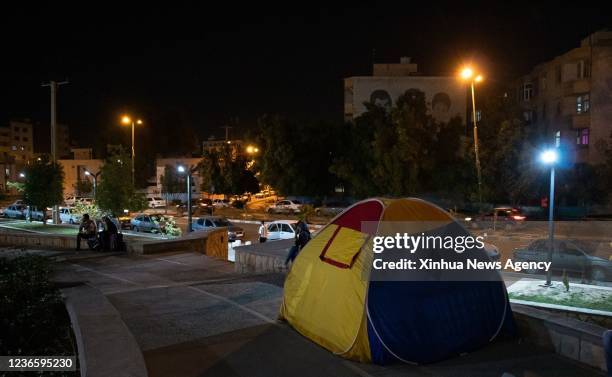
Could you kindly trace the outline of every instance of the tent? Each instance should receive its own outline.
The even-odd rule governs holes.
[[[370,199],[354,204],[327,224],[304,248],[297,257],[286,279],[280,316],[301,334],[339,356],[358,361],[386,364],[397,360],[412,363],[429,363],[478,349],[501,335],[514,335],[515,327],[504,283],[496,270],[482,277],[471,275],[469,279],[445,276],[446,272],[427,272],[417,278],[409,278],[418,272],[406,271],[401,279],[373,278],[372,261],[375,256],[372,247],[373,236],[381,233],[381,224],[413,224],[402,229],[427,234],[452,232],[455,236],[470,234],[446,212],[433,204],[419,199],[402,199]],[[474,253],[446,253],[445,258],[465,259]],[[427,251],[429,258],[441,257],[438,251]],[[363,224],[379,224],[374,227]]]

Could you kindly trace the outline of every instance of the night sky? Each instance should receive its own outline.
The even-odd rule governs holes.
[[[398,62],[400,56],[411,56],[425,74],[450,74],[464,61],[473,60],[483,67],[489,82],[502,84],[537,64],[574,47],[589,33],[612,25],[609,13],[580,1],[581,8],[565,8],[557,3],[492,5],[448,6],[438,2],[430,7],[398,7],[390,2],[377,8],[321,9],[299,6],[245,8],[236,1],[231,7],[205,6],[190,8],[164,3],[163,7],[150,2],[139,8],[126,8],[102,3],[107,7],[57,8],[3,9],[0,26],[2,42],[2,103],[0,117],[3,123],[12,118],[27,118],[48,123],[49,89],[39,87],[43,81],[68,79],[70,84],[59,89],[59,121],[70,126],[73,138],[82,145],[97,145],[106,142],[127,142],[127,133],[118,126],[118,115],[125,111],[143,116],[148,126],[142,137],[154,142],[173,124],[193,128],[200,138],[224,136],[220,127],[231,122],[238,125],[232,136],[238,137],[264,113],[279,113],[298,120],[341,120],[343,103],[342,77],[371,74],[371,62]]]

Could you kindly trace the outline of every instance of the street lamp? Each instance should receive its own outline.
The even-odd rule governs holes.
[[[25,178],[25,173],[21,172],[19,174],[20,179],[21,178]]]
[[[557,150],[553,148],[542,151],[540,155],[540,161],[545,165],[550,167],[550,191],[548,203],[549,207],[549,244],[547,261],[552,264],[554,244],[554,194],[555,172],[555,166],[559,159],[559,155]],[[551,287],[552,283],[552,268],[549,268],[547,272],[545,286]]]
[[[188,216],[187,229],[187,233],[192,232],[192,193],[191,186],[192,174],[197,168],[197,166],[193,166],[188,168],[180,164],[177,168],[178,173],[185,174],[186,172],[187,192],[187,208]]]
[[[132,185],[135,186],[135,164],[134,166],[135,160],[135,149],[134,145],[135,137],[135,124],[142,125],[143,121],[141,119],[133,120],[129,115],[123,115],[120,122],[124,125],[131,125],[131,153],[132,165],[131,169],[132,177]]]
[[[484,79],[482,75],[478,74],[470,67],[464,67],[460,72],[460,76],[462,80],[470,82],[472,104],[473,126],[474,147],[475,157],[475,161],[477,172],[478,185],[479,203],[479,209],[482,209],[482,183],[481,168],[479,156],[477,121],[475,98],[475,83],[481,83]]]
[[[97,183],[97,178],[100,173],[101,172],[93,173],[89,172],[91,171],[86,170],[84,175],[91,176],[93,180],[93,194],[94,200],[96,199]]]

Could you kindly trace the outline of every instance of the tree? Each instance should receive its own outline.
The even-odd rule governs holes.
[[[46,217],[45,208],[61,203],[63,198],[63,184],[64,174],[62,168],[59,164],[54,164],[45,159],[31,163],[25,169],[25,179],[23,187],[24,200],[26,204],[37,207],[43,211],[43,224],[46,223]]]
[[[146,208],[146,198],[141,194],[136,193],[131,183],[131,164],[130,155],[123,150],[111,155],[105,162],[100,171],[100,183],[97,188],[97,204],[103,210],[109,211],[116,215],[123,212],[124,208],[133,211],[139,211]]]
[[[332,193],[339,179],[330,170],[333,160],[344,142],[342,135],[342,124],[323,122],[311,122],[295,123],[279,116],[265,116],[259,119],[258,126],[259,130],[256,142],[260,147],[261,152],[257,159],[257,165],[260,170],[261,180],[283,194],[288,195],[298,195],[323,196]]]
[[[208,192],[212,192],[228,194],[232,195],[247,192],[255,192],[259,190],[259,183],[253,172],[247,168],[247,161],[243,156],[239,155],[235,156],[229,146],[225,146],[219,151],[206,151],[199,166],[201,179],[201,190]]]

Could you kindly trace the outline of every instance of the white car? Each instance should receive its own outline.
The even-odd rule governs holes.
[[[281,200],[271,205],[267,208],[267,212],[271,214],[274,213],[291,213],[295,214],[299,213],[302,209],[302,203],[296,200]]]
[[[83,217],[79,214],[74,213],[74,208],[68,207],[60,207],[59,211],[60,223],[79,224],[81,221],[81,217]]]
[[[159,197],[147,197],[147,201],[149,209],[150,208],[159,208],[166,207],[166,201],[163,199]]]
[[[25,214],[26,206],[22,205],[9,205],[3,212],[3,216],[7,218],[24,219],[25,219]]]
[[[289,239],[295,239],[295,230],[297,221],[287,220],[280,220],[278,221],[274,221],[266,224],[267,234],[267,240],[272,241],[276,240]]]

